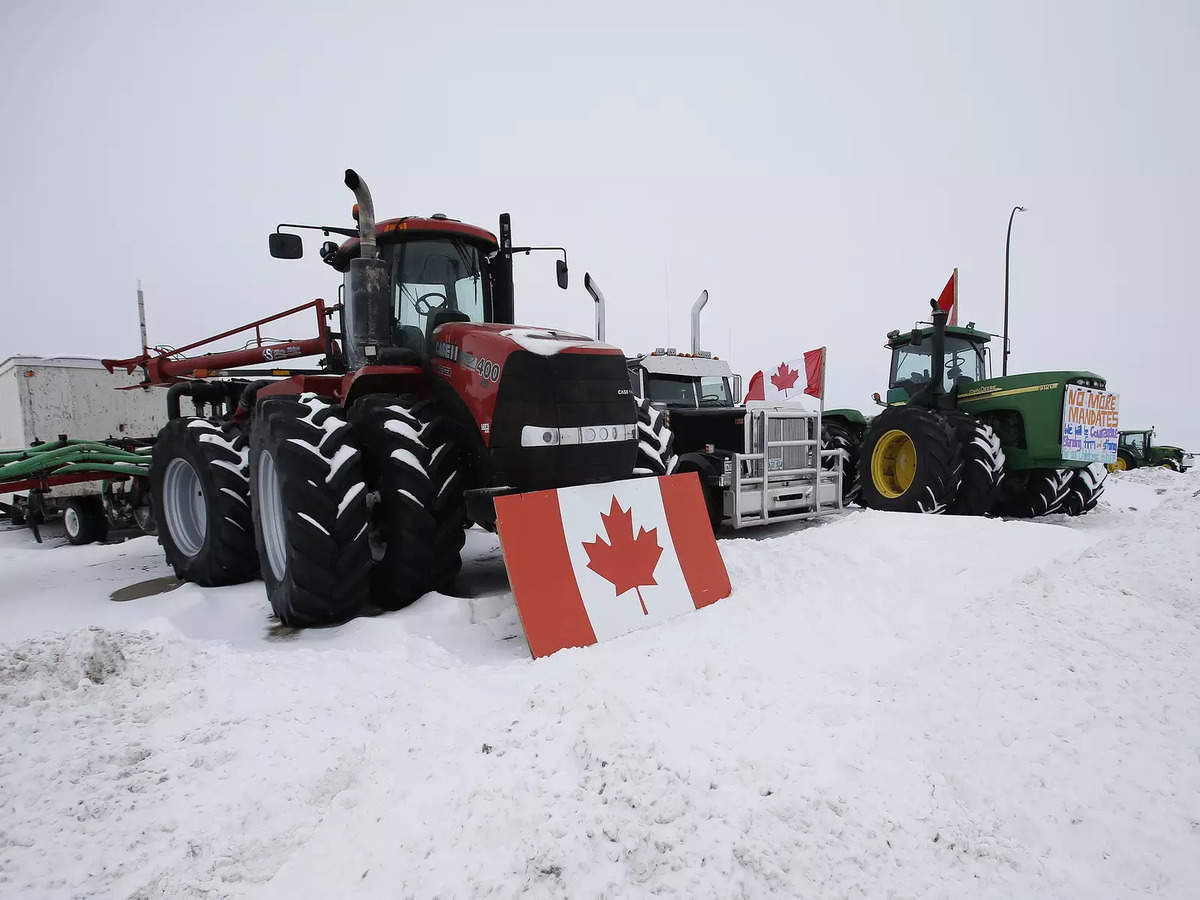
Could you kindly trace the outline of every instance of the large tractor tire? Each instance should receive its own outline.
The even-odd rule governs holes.
[[[70,544],[82,545],[107,539],[108,523],[100,498],[93,496],[71,498],[66,501],[63,516],[64,530]]]
[[[449,439],[449,427],[432,402],[412,395],[367,395],[354,403],[349,415],[357,444],[362,448],[370,514],[369,536],[372,559],[371,602],[382,609],[401,609],[429,591],[449,588],[461,566],[461,550],[464,540],[465,513],[462,501],[462,473],[456,449]]]
[[[1030,518],[1058,513],[1067,497],[1073,473],[1068,469],[1040,469],[1011,473],[1005,480],[1000,499],[995,508],[998,515],[1015,518]]]
[[[822,426],[822,450],[841,450],[842,468],[842,505],[848,505],[859,500],[861,493],[861,486],[859,468],[859,446],[853,434],[844,426],[838,422],[825,422]],[[835,463],[833,457],[822,460],[822,468],[831,469]]]
[[[678,457],[674,450],[674,436],[666,424],[663,412],[652,405],[648,398],[637,399],[638,450],[633,475],[638,476],[662,476],[672,474],[678,462]]]
[[[998,437],[990,426],[976,419],[968,413],[955,410],[944,414],[953,429],[961,450],[963,466],[960,487],[947,512],[954,515],[984,516],[991,512],[999,498],[1000,485],[1004,477],[1005,456]]]
[[[1094,509],[1104,491],[1107,469],[1098,463],[1073,471],[1067,486],[1067,493],[1061,504],[1061,511],[1071,516],[1083,515]]]
[[[205,586],[228,585],[252,580],[258,573],[258,558],[255,549],[249,495],[246,439],[236,428],[203,418],[174,418],[160,431],[153,450],[150,474],[152,517],[158,526],[158,540],[178,579]]]
[[[250,445],[250,487],[253,500],[254,535],[262,574],[272,608],[282,624],[292,627],[331,625],[346,621],[358,615],[367,601],[371,556],[368,540],[367,490],[361,455],[351,439],[351,427],[340,410],[312,393],[295,397],[270,397],[260,402],[253,426]]]
[[[867,508],[899,512],[944,513],[953,501],[959,486],[961,467],[960,449],[951,426],[942,415],[920,407],[899,406],[886,409],[872,421],[861,450],[859,469],[863,503]]]

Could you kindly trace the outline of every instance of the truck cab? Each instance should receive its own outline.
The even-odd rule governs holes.
[[[629,359],[628,364],[632,388],[637,396],[648,398],[657,408],[668,409],[727,408],[737,405],[741,396],[741,378],[733,373],[729,364],[704,351],[693,354],[678,354],[674,348],[658,348],[651,353]]]
[[[654,407],[665,412],[667,425],[675,435],[675,451],[681,454],[701,450],[708,446],[738,452],[742,451],[744,410],[741,406],[741,377],[733,373],[729,363],[704,350],[691,354],[678,352],[673,348],[658,348],[652,352],[627,359],[631,387],[636,397],[648,399]]]

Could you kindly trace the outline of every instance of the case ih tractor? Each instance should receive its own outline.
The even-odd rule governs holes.
[[[345,621],[368,607],[399,609],[428,591],[448,588],[459,570],[465,529],[472,522],[495,528],[493,500],[497,495],[666,473],[662,460],[670,432],[639,421],[621,350],[577,335],[514,325],[513,254],[546,248],[512,247],[509,218],[500,216],[500,235],[438,215],[375,221],[371,196],[362,178],[347,170],[345,182],[356,194],[358,229],[305,226],[351,239],[322,245],[321,258],[344,277],[343,303],[327,310],[321,299],[178,350],[154,350],[106,365],[143,369],[148,383],[168,384],[169,421],[154,445],[151,486],[161,545],[179,578],[210,586],[250,580],[261,573],[273,610],[285,626],[311,626]],[[319,354],[326,354],[316,371],[267,370],[273,378],[210,380],[220,369]],[[263,339],[266,323],[315,307],[319,335],[299,342]],[[187,351],[251,328],[256,335],[244,349],[184,356]],[[297,259],[303,253],[299,236],[277,230],[270,240],[272,256]],[[184,417],[180,397],[187,395],[206,416]],[[558,265],[558,284],[567,287],[565,252]],[[326,326],[339,313],[340,332]]]
[[[1180,447],[1153,443],[1155,428],[1120,431],[1117,460],[1108,466],[1110,471],[1121,471],[1148,466],[1168,468],[1178,472],[1185,472],[1193,465],[1195,456]]]
[[[1057,371],[988,378],[986,346],[992,336],[973,327],[946,326],[947,313],[933,302],[932,325],[887,335],[892,358],[886,408],[869,421],[853,410],[829,410],[825,417],[860,437],[858,467],[862,504],[876,510],[1030,517],[1059,512],[1077,516],[1093,509],[1103,491],[1104,467],[1067,457],[1064,448],[1064,399],[1071,389],[1100,401],[1111,399],[1115,426],[1115,396],[1104,393],[1105,379],[1086,371]]]

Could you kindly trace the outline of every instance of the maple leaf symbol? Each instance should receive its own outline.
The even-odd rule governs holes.
[[[644,615],[649,614],[640,592],[640,586],[657,585],[653,575],[662,552],[656,538],[657,528],[647,531],[641,527],[636,540],[633,535],[632,507],[622,511],[614,495],[609,513],[600,515],[611,545],[597,535],[594,542],[582,542],[589,559],[588,567],[614,585],[615,595],[619,596],[631,589],[635,589]]]
[[[785,363],[780,363],[777,371],[770,376],[771,381],[779,391],[785,391],[794,387],[799,374],[797,370],[790,369]]]

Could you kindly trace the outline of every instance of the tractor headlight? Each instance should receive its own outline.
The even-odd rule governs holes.
[[[521,447],[529,447],[611,443],[636,440],[637,432],[637,424],[601,424],[572,427],[559,427],[529,425],[523,426],[521,434]]]

